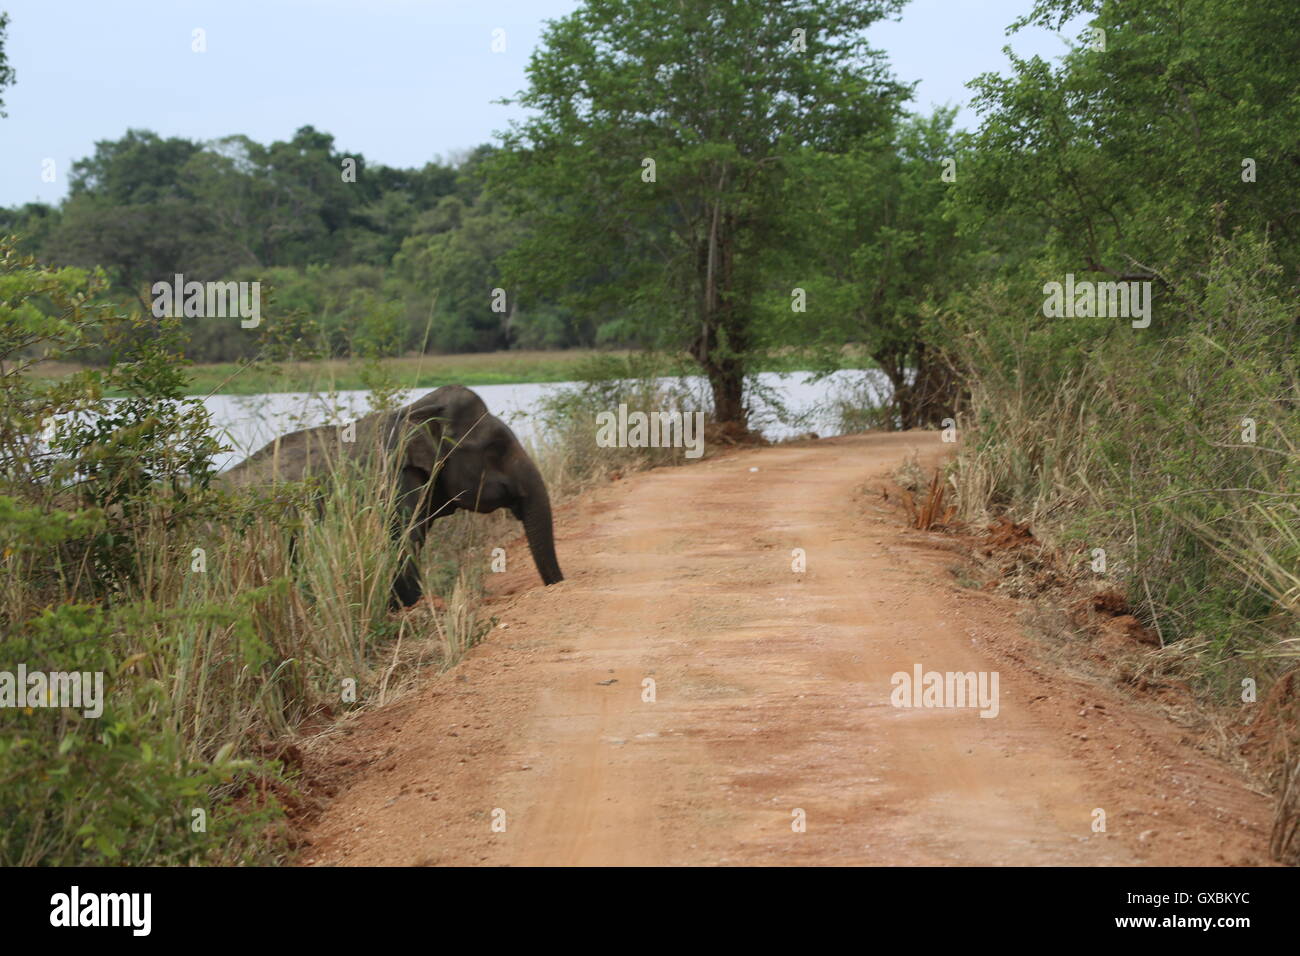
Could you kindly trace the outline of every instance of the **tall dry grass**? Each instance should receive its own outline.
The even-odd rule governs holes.
[[[1220,244],[1212,263],[1196,275],[1170,277],[1155,301],[1155,320],[1148,330],[1110,319],[1048,319],[1041,315],[1041,276],[985,285],[970,292],[952,337],[971,388],[954,475],[962,517],[979,522],[1001,514],[1030,522],[1039,538],[1077,556],[1082,569],[1096,548],[1106,551],[1107,571],[1098,580],[1123,589],[1141,621],[1158,632],[1165,652],[1185,660],[1204,696],[1233,713],[1239,730],[1260,716],[1249,681],[1263,693],[1300,663],[1300,332],[1300,300],[1269,261],[1267,244],[1244,237]],[[1290,764],[1268,771],[1279,779],[1295,774]],[[1284,732],[1300,743],[1300,728],[1284,722]],[[1279,820],[1300,811],[1300,804],[1281,810]]]

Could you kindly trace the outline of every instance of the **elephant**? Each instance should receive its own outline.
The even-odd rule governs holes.
[[[391,588],[391,607],[414,605],[423,592],[415,559],[432,521],[463,509],[485,514],[506,506],[523,525],[532,557],[543,582],[548,586],[564,579],[555,552],[552,510],[542,475],[510,428],[489,412],[481,397],[461,384],[436,388],[404,408],[369,415],[357,420],[351,441],[345,441],[339,426],[321,426],[292,432],[275,439],[224,474],[221,479],[230,487],[263,486],[327,473],[337,462],[349,459],[368,471],[372,469],[394,482],[396,508],[392,521],[393,535],[407,537],[402,563]]]

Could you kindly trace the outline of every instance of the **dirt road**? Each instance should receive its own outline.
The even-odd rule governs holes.
[[[943,447],[933,433],[867,435],[739,452],[698,464],[637,474],[559,509],[556,531],[566,582],[543,589],[521,544],[510,551],[510,571],[495,580],[498,627],[458,667],[397,704],[368,714],[321,756],[338,793],[307,832],[300,862],[318,865],[434,864],[599,865],[646,864],[1232,864],[1265,862],[1269,805],[1153,709],[1054,670],[1019,631],[1012,601],[959,586],[948,569],[960,560],[932,536],[907,530],[877,489],[909,454],[937,463]],[[997,717],[983,718],[975,708],[891,707],[891,675],[924,671],[999,673]],[[794,548],[806,553],[806,572],[792,571]],[[1105,832],[1093,830],[1098,810],[1105,813]]]

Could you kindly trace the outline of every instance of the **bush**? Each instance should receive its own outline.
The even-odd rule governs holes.
[[[258,854],[253,838],[276,814],[273,805],[243,806],[237,815],[224,812],[260,768],[252,762],[230,760],[230,747],[202,752],[175,721],[165,682],[167,655],[178,651],[151,637],[166,618],[156,569],[178,562],[187,530],[210,515],[205,490],[215,449],[201,403],[178,397],[184,380],[174,351],[176,325],[115,313],[102,304],[103,277],[74,269],[47,270],[0,243],[0,545],[5,574],[0,589],[0,681],[10,695],[0,713],[0,865],[195,862]],[[17,684],[21,668],[32,674],[81,674],[104,692],[96,707],[69,707]],[[108,347],[119,360],[110,370],[85,372],[58,383],[27,374],[34,359],[74,357],[96,347]],[[127,398],[109,403],[102,394],[120,388]],[[147,553],[138,546],[146,534],[159,546]]]
[[[533,452],[548,465],[542,470],[549,484],[561,490],[574,489],[614,471],[633,470],[663,464],[681,464],[685,459],[685,448],[598,447],[598,414],[618,411],[619,404],[626,404],[629,411],[679,412],[684,416],[708,408],[708,401],[700,390],[706,387],[702,382],[694,390],[681,378],[670,374],[676,367],[667,357],[646,353],[635,353],[628,356],[599,356],[584,363],[577,373],[578,384],[552,392],[539,402],[538,416],[546,436],[544,444]]]
[[[1212,260],[1198,272],[1169,277],[1157,290],[1155,319],[1150,329],[1133,329],[1122,319],[1045,319],[1039,292],[1046,269],[1017,283],[989,283],[969,293],[962,312],[979,317],[951,328],[960,359],[970,372],[972,392],[958,464],[962,503],[968,519],[1011,510],[1069,547],[1106,549],[1111,572],[1124,585],[1141,618],[1168,642],[1189,638],[1205,643],[1203,676],[1226,695],[1240,694],[1239,676],[1293,664],[1300,624],[1300,348],[1296,319],[1300,298],[1283,281],[1264,241],[1245,235],[1217,242]]]

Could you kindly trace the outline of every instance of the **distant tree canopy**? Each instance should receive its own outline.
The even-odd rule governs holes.
[[[432,161],[419,169],[395,169],[338,150],[331,135],[307,126],[287,141],[264,146],[240,134],[205,143],[133,129],[117,140],[97,142],[94,153],[72,164],[68,197],[57,207],[36,203],[0,210],[0,232],[18,234],[22,250],[57,264],[104,267],[118,295],[148,307],[151,285],[180,273],[188,280],[258,279],[274,291],[281,306],[301,309],[319,323],[323,348],[335,356],[376,349],[375,323],[392,323],[396,330],[380,337],[394,353],[420,348],[453,351],[502,349],[516,344],[560,348],[593,343],[595,330],[551,303],[536,300],[526,308],[514,301],[505,313],[492,310],[492,290],[499,286],[497,261],[517,238],[518,229],[483,191],[478,169],[492,147],[478,147],[456,165]],[[253,354],[258,338],[216,323],[188,321],[192,359],[228,360]]]

